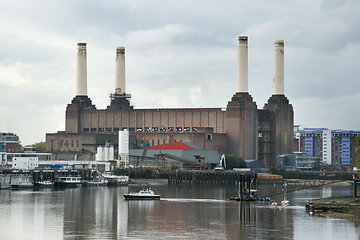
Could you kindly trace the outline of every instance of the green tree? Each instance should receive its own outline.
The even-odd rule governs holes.
[[[359,134],[356,138],[356,151],[355,149],[356,155],[356,164],[358,175],[359,178],[360,174],[360,136]]]
[[[232,155],[226,155],[225,157],[226,165],[226,169],[230,169],[230,170],[234,168],[246,168],[247,166],[245,160],[243,158]]]
[[[36,147],[37,152],[41,153],[44,152],[45,152],[46,148],[46,143],[44,142],[39,142],[37,143],[32,144],[24,146],[27,147]],[[22,153],[24,151],[24,147],[22,147],[21,149]]]

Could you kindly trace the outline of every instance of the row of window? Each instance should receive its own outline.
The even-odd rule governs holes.
[[[66,147],[71,147],[69,146],[73,147],[75,146],[74,144],[74,140],[65,140],[65,142],[62,138],[60,141],[60,146],[61,148],[65,146]],[[50,140],[50,150],[53,150],[53,140]],[[79,140],[76,140],[75,145],[76,143],[76,147],[79,147]]]
[[[173,131],[180,132],[188,132],[192,130],[193,131],[195,132],[199,129],[196,127],[166,127],[149,127],[141,128],[143,127],[139,127],[137,128],[129,128],[129,132],[135,132],[133,131],[140,132],[175,132]],[[83,128],[83,132],[114,132],[112,131],[116,132],[121,130],[118,128]],[[126,128],[121,129],[123,130],[128,129]]]

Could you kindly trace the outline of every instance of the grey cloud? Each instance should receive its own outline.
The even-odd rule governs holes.
[[[358,27],[360,4],[356,0],[340,1],[243,1],[226,0],[221,2],[204,0],[196,1],[117,1],[113,0],[99,1],[33,1],[30,6],[28,1],[8,1],[0,10],[0,68],[13,69],[16,63],[23,63],[30,67],[25,72],[0,72],[0,87],[7,92],[0,97],[1,102],[13,99],[14,105],[1,108],[5,115],[21,116],[25,108],[30,105],[32,111],[26,112],[34,125],[34,129],[53,132],[60,130],[58,126],[62,124],[65,108],[75,94],[76,42],[88,42],[88,95],[100,109],[109,103],[108,94],[114,89],[115,51],[116,46],[126,46],[126,73],[127,85],[137,107],[160,107],[170,103],[173,107],[225,107],[235,91],[236,73],[237,35],[249,35],[249,91],[260,109],[271,95],[272,87],[273,47],[274,40],[281,39],[285,40],[285,93],[294,106],[297,123],[311,126],[328,120],[316,112],[320,106],[327,111],[334,111],[334,107],[325,103],[331,99],[341,99],[341,109],[349,109],[358,98],[360,62],[358,55],[360,48],[360,31]],[[60,120],[51,119],[44,130],[41,124],[36,123],[37,116],[45,113],[45,108]],[[29,143],[39,141],[21,127],[20,123],[13,130]],[[346,128],[355,125],[339,115],[337,128]],[[14,77],[13,82],[25,81],[19,86],[13,86],[2,78]],[[13,121],[8,118],[0,121],[0,126],[10,126],[6,121]],[[351,117],[358,120],[359,114],[353,110]]]

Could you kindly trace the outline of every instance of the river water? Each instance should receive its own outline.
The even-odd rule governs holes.
[[[48,189],[40,190],[0,190],[0,239],[153,239],[359,239],[360,233],[360,227],[345,220],[311,216],[305,212],[305,203],[312,199],[337,195],[349,195],[352,190],[350,185],[331,185],[288,193],[287,197],[290,201],[290,205],[281,209],[268,206],[268,204],[259,202],[236,202],[225,200],[230,196],[236,195],[237,191],[233,186],[228,187],[214,186],[176,186],[161,182],[156,183],[140,183],[122,187],[85,187],[73,189],[57,190]],[[123,194],[140,190],[150,186],[157,193],[161,194],[161,200],[133,201],[127,201],[123,200]],[[280,203],[284,196],[277,196],[276,201]]]

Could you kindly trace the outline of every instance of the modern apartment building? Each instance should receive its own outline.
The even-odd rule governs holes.
[[[322,163],[337,165],[344,165],[355,166],[356,162],[355,147],[356,149],[355,140],[356,136],[360,135],[360,131],[348,130],[343,130],[339,129],[335,130],[331,130],[326,128],[305,128],[301,130],[297,130],[296,134],[299,138],[299,151],[306,152],[309,156],[319,157]]]
[[[12,133],[4,133],[0,132],[0,152],[5,152],[9,153],[18,152],[20,151],[20,142],[19,138],[16,134]]]

